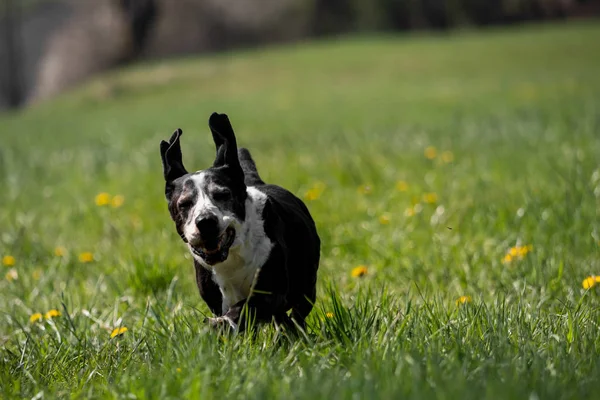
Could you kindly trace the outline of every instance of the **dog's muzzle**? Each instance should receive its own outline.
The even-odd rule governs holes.
[[[218,236],[208,237],[201,231],[200,240],[193,243],[191,241],[189,244],[191,251],[196,255],[200,257],[209,265],[214,265],[222,262],[226,260],[229,254],[229,250],[235,239],[236,232],[234,228],[230,226]]]

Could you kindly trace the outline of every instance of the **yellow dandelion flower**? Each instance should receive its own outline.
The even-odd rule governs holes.
[[[532,245],[528,245],[524,246],[515,246],[510,248],[507,252],[503,259],[503,262],[507,263],[513,261],[511,260],[519,259],[519,260],[524,258],[528,253],[532,251],[533,247]]]
[[[431,193],[425,193],[423,196],[423,201],[428,204],[434,204],[437,202],[438,198],[437,194],[433,192],[429,192]]]
[[[333,318],[334,314],[332,312],[328,312],[325,314],[326,318]]]
[[[95,202],[97,206],[105,206],[109,204],[111,200],[111,195],[105,192],[103,192],[98,194],[97,194],[95,198]]]
[[[531,251],[532,251],[533,247],[532,245],[527,245],[523,246],[519,246],[521,247],[521,252],[525,254],[526,254]]]
[[[445,151],[441,154],[441,158],[444,163],[449,163],[453,162],[454,158],[454,156],[452,152],[450,151]]]
[[[125,200],[124,196],[120,195],[116,195],[111,199],[110,203],[113,208],[117,208],[122,206]]]
[[[179,373],[183,370],[182,369],[178,367],[177,369],[176,367],[176,372]]]
[[[18,279],[18,274],[17,270],[13,268],[13,269],[8,270],[8,271],[5,275],[5,279],[10,282]]]
[[[598,283],[600,282],[596,276],[590,276],[585,279],[584,279],[582,283],[582,287],[587,290],[593,287]]]
[[[314,189],[310,189],[305,193],[304,198],[309,201],[313,201],[319,198],[321,193]]]
[[[313,201],[318,199],[321,195],[321,191],[317,190],[319,189],[312,188],[307,191],[305,195],[305,199],[309,201]]]
[[[55,317],[61,316],[61,315],[60,311],[56,310],[57,309],[52,309],[45,313],[45,319],[51,319]]]
[[[316,199],[320,198],[326,186],[323,182],[316,182],[305,194],[304,196],[306,200],[311,201],[318,200]]]
[[[322,193],[322,190],[312,187],[314,188],[309,189],[305,194],[305,199],[309,201],[313,201],[319,199]]]
[[[122,335],[129,330],[128,329],[127,327],[118,327],[120,328],[116,328],[111,332],[110,337],[112,338]]]
[[[456,301],[456,304],[459,305],[463,304],[470,303],[472,302],[472,298],[471,296],[467,296],[463,295],[464,296],[460,296]]]
[[[67,251],[66,248],[65,248],[61,246],[57,246],[54,250],[54,255],[57,257],[63,257],[65,256]]]
[[[397,191],[403,192],[407,191],[409,186],[408,186],[407,182],[403,181],[397,181],[395,186]]]
[[[390,222],[390,215],[388,214],[384,214],[379,217],[379,222],[384,225],[389,224]]]
[[[93,261],[94,259],[93,253],[89,252],[84,252],[79,254],[79,261],[83,263],[88,263]]]
[[[352,269],[351,274],[352,277],[362,277],[367,274],[368,270],[366,266],[362,265],[360,265]]]
[[[362,185],[360,185],[357,190],[359,194],[363,194],[364,195],[368,194],[372,192],[372,188],[370,185],[366,184]]]
[[[16,261],[15,257],[11,255],[4,255],[2,259],[2,263],[3,265],[8,267],[13,266],[15,265]]]
[[[431,160],[432,159],[436,158],[437,154],[437,149],[431,145],[424,150],[424,155],[426,158]]]
[[[416,212],[414,208],[412,207],[410,207],[406,209],[404,213],[405,216],[410,217],[414,216]]]
[[[32,277],[34,280],[38,280],[40,279],[42,274],[42,270],[40,269],[35,269],[32,273]]]
[[[42,320],[43,317],[41,313],[35,313],[31,315],[29,320],[31,324]]]

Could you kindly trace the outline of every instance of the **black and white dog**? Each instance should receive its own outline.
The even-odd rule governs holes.
[[[302,327],[315,302],[317,273],[320,257],[320,240],[313,220],[305,204],[290,192],[278,186],[265,184],[260,177],[249,151],[244,148],[237,149],[236,137],[227,115],[213,113],[208,121],[216,148],[216,158],[212,167],[189,174],[183,164],[180,143],[182,132],[179,128],[168,141],[162,141],[160,145],[169,211],[179,234],[188,247],[193,257],[197,283],[201,296],[216,317],[208,319],[212,326],[228,325],[234,329],[242,329],[248,315],[258,322],[274,321],[286,325],[297,324]]]

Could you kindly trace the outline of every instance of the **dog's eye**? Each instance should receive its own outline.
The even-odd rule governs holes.
[[[214,191],[212,195],[213,195],[214,200],[218,201],[222,201],[227,200],[231,197],[231,191],[227,190],[217,190],[219,191]]]

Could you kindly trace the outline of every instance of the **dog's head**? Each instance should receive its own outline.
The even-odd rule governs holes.
[[[160,145],[164,176],[166,182],[165,191],[170,213],[179,234],[188,245],[194,256],[208,265],[215,265],[227,259],[231,247],[235,242],[236,234],[245,219],[245,203],[247,195],[243,171],[239,163],[235,134],[226,114],[213,113],[208,121],[216,148],[216,158],[212,167],[189,174],[183,165],[180,141],[182,133],[181,129],[176,130],[168,142],[162,141]]]

